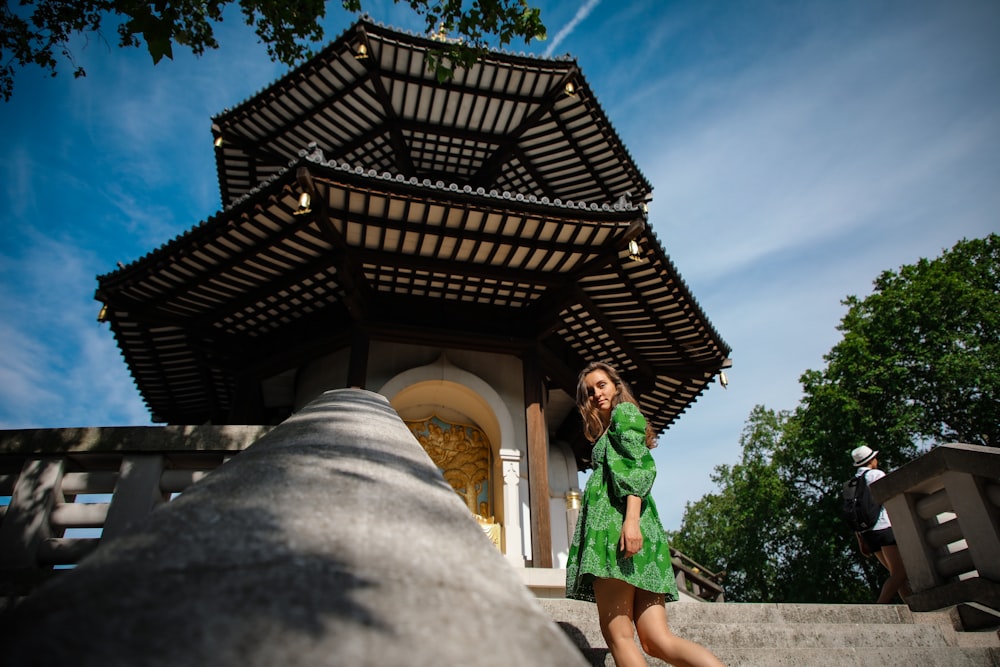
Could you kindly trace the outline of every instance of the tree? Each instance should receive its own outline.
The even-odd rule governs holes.
[[[680,529],[670,536],[671,543],[685,554],[715,570],[725,571],[724,583],[727,599],[734,601],[756,601],[769,600],[775,598],[783,557],[784,516],[789,511],[789,500],[770,458],[780,438],[787,416],[756,406],[747,421],[740,439],[742,450],[741,461],[733,466],[721,465],[715,467],[712,481],[719,487],[719,493],[706,495],[696,502],[687,504]]]
[[[825,357],[827,365],[823,372],[809,371],[802,376],[805,399],[800,407],[803,429],[811,440],[808,450],[821,470],[858,444],[868,444],[880,450],[883,458],[900,464],[935,442],[958,441],[977,445],[1000,446],[1000,236],[993,234],[981,240],[962,240],[935,260],[920,259],[916,264],[902,267],[898,272],[886,271],[875,280],[873,293],[863,300],[851,295],[843,303],[850,308],[839,328],[844,336]]]
[[[726,571],[723,583],[727,600],[735,602],[829,602],[868,601],[875,578],[866,577],[862,564],[852,558],[845,539],[836,540],[832,550],[815,549],[815,536],[841,532],[838,526],[827,526],[832,513],[818,506],[814,499],[800,497],[787,473],[776,464],[774,455],[787,447],[786,440],[796,437],[797,424],[792,413],[773,411],[759,405],[750,413],[740,439],[742,453],[740,462],[733,466],[717,465],[712,479],[720,490],[687,505],[679,530],[670,536],[671,543],[687,555],[711,568]]]
[[[1000,236],[993,234],[982,239],[961,241],[934,260],[922,259],[895,272],[886,270],[874,282],[874,293],[863,299],[851,295],[842,302],[849,308],[840,325],[843,337],[824,358],[827,367],[802,374],[803,399],[792,413],[773,413],[759,406],[751,413],[741,439],[742,459],[735,467],[719,466],[713,479],[721,490],[687,506],[674,544],[697,561],[727,570],[726,591],[730,599],[746,601],[868,602],[885,574],[874,561],[859,558],[856,541],[839,516],[840,485],[854,473],[848,453],[860,443],[879,449],[883,469],[898,467],[935,443],[955,441],[1000,447]]]
[[[120,47],[140,47],[144,42],[155,65],[164,57],[172,59],[174,43],[190,48],[197,56],[218,46],[212,25],[221,22],[224,9],[236,0],[21,0],[15,10],[4,0],[0,6],[0,92],[6,101],[12,97],[15,69],[34,64],[56,76],[60,55],[70,63],[75,77],[85,76],[85,70],[76,64],[68,43],[75,34],[94,34],[103,38],[102,27],[114,23]],[[501,47],[516,39],[545,39],[546,31],[538,9],[529,7],[526,0],[476,0],[467,8],[450,0],[406,0],[412,9],[425,20],[428,34],[457,35],[455,39],[443,40],[441,48],[431,52],[428,64],[442,81],[450,77],[456,67],[468,67],[484,54],[492,39]],[[253,28],[272,59],[291,66],[311,56],[310,44],[321,41],[325,35],[320,23],[326,13],[326,0],[237,0],[245,22]],[[342,0],[341,5],[350,12],[362,12],[362,0]]]

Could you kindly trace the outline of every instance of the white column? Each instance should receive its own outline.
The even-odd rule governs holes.
[[[502,468],[504,520],[504,554],[508,561],[516,567],[523,568],[525,564],[523,554],[521,533],[519,488],[521,451],[513,449],[499,449]]]

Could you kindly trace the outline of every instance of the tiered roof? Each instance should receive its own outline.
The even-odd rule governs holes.
[[[577,372],[589,359],[607,359],[622,369],[641,393],[641,404],[657,431],[672,423],[727,363],[729,350],[698,306],[645,220],[651,188],[634,164],[573,61],[492,53],[448,83],[438,83],[424,62],[435,41],[360,21],[314,58],[248,100],[212,119],[223,211],[136,262],[100,278],[97,294],[139,389],[155,420],[179,423],[226,422],[247,386],[293,369],[319,355],[351,346],[356,337],[503,352],[537,359],[550,385],[573,392]],[[639,259],[630,258],[629,241],[638,243]],[[311,196],[307,208],[299,200],[304,191]]]

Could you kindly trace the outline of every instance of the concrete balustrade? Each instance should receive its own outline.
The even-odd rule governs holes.
[[[268,426],[170,426],[166,427],[113,427],[0,431],[0,495],[11,496],[9,505],[0,505],[0,605],[19,598],[53,574],[51,567],[73,565],[95,550],[102,540],[109,540],[176,493],[180,493],[273,428]],[[98,529],[101,537],[64,537],[66,530],[83,528]],[[80,495],[109,495],[110,502],[74,502]],[[46,474],[40,474],[40,466],[59,466]]]
[[[107,516],[110,503],[91,503],[87,504],[63,503],[58,505],[52,510],[49,520],[51,526],[57,529],[78,528],[98,528],[103,527]]]
[[[964,604],[969,624],[975,624],[973,608],[986,615],[985,625],[1000,624],[1000,449],[963,444],[945,444],[900,467],[872,485],[872,494],[888,511],[913,592],[906,602],[914,611],[926,611]]]
[[[710,602],[724,602],[724,593],[721,582],[725,574],[712,572],[699,563],[694,561],[676,549],[671,548],[671,559],[676,580],[679,590],[686,590],[698,599]]]
[[[586,665],[586,661],[523,586],[518,575],[483,534],[476,522],[384,397],[364,390],[329,391],[169,503],[159,503],[143,518],[68,571],[0,615],[0,644],[7,664],[226,666],[411,665]],[[148,482],[139,497],[151,503]],[[52,480],[43,494],[54,494],[58,484]]]

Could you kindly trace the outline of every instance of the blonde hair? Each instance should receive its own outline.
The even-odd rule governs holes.
[[[576,396],[577,405],[583,420],[585,437],[591,442],[595,442],[604,432],[609,424],[603,422],[600,415],[591,402],[585,380],[588,375],[595,371],[603,371],[616,387],[615,395],[611,399],[612,409],[622,402],[631,403],[639,407],[639,403],[634,397],[628,385],[623,380],[615,368],[604,362],[596,361],[588,364],[579,374]],[[656,447],[655,433],[646,419],[645,441],[649,449]]]

